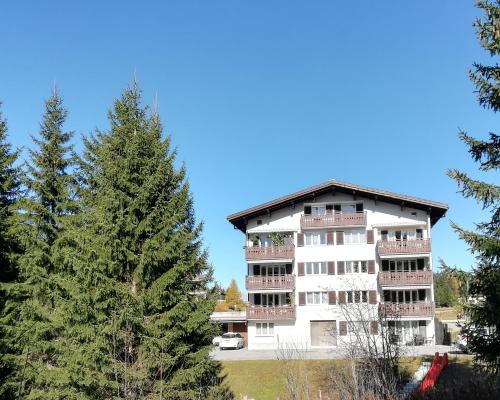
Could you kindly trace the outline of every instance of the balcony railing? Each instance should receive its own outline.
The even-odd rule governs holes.
[[[269,276],[259,276],[255,275],[253,276],[246,276],[246,289],[249,290],[272,289],[288,289],[293,290],[295,287],[295,275]]]
[[[417,285],[428,285],[432,284],[432,271],[424,271],[422,270],[420,271],[395,272],[383,271],[379,272],[378,279],[379,285],[384,286],[394,286]]]
[[[294,245],[284,245],[280,246],[266,246],[268,247],[260,246],[246,247],[246,260],[257,260],[280,259],[290,259],[294,258]]]
[[[248,306],[246,309],[246,315],[248,320],[282,320],[295,319],[295,306],[287,305],[289,306],[272,306],[268,307],[264,306]]]
[[[434,302],[416,302],[414,303],[381,303],[379,306],[379,312],[381,316],[392,318],[413,316],[418,317],[434,317]]]
[[[332,227],[355,226],[366,226],[366,212],[362,212],[350,213],[329,213],[322,215],[301,215],[301,229],[314,228]]]
[[[430,239],[414,239],[412,240],[381,241],[380,239],[377,243],[377,250],[379,255],[389,255],[408,254],[412,254],[431,253],[431,246]]]

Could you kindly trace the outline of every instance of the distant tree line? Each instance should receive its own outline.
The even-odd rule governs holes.
[[[220,380],[220,365],[209,357],[212,339],[219,329],[208,319],[216,304],[217,292],[210,284],[212,272],[202,240],[202,225],[196,222],[192,198],[184,167],[176,167],[176,152],[172,149],[169,136],[165,136],[158,113],[141,104],[141,92],[135,81],[116,100],[108,113],[109,126],[108,130],[98,130],[83,138],[83,153],[75,154],[72,144],[73,133],[64,129],[68,114],[56,89],[47,101],[38,134],[34,136],[25,162],[21,163],[19,151],[12,148],[7,139],[7,120],[0,115],[0,399],[222,399],[231,397]]]

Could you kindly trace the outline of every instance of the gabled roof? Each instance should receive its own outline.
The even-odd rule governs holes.
[[[367,187],[356,185],[335,180],[328,181],[308,188],[276,199],[248,209],[230,215],[226,218],[238,229],[245,232],[247,220],[303,201],[313,201],[315,197],[328,192],[332,193],[336,192],[345,193],[362,197],[374,199],[378,201],[390,203],[427,211],[430,213],[431,224],[434,225],[440,218],[444,216],[449,207],[445,204],[420,198]]]

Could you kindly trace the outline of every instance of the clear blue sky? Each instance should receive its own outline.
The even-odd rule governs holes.
[[[96,128],[107,129],[106,110],[136,73],[149,104],[157,95],[162,118],[178,149],[179,159],[186,162],[198,217],[205,222],[205,239],[217,279],[225,286],[233,276],[244,289],[243,235],[225,220],[228,214],[332,178],[449,203],[450,213],[435,226],[433,246],[434,257],[468,268],[474,261],[449,226],[450,219],[468,228],[484,217],[474,201],[461,199],[455,184],[445,174],[447,168],[456,167],[480,177],[463,144],[456,139],[459,127],[478,137],[497,128],[497,116],[479,107],[466,73],[473,61],[489,60],[477,43],[471,22],[480,14],[471,0],[425,1],[313,1],[183,1],[108,1],[4,1],[1,6],[0,41],[0,100],[4,102],[3,113],[8,119],[11,141],[17,146],[30,146],[29,135],[37,132],[44,102],[54,81],[58,84],[70,113],[67,129],[76,131],[75,144],[80,148],[80,136]]]

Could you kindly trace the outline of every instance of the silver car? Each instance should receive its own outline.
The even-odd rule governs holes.
[[[244,340],[242,336],[238,333],[229,332],[224,334],[223,334],[219,343],[220,350],[228,349],[233,348],[231,349],[236,349],[243,348],[244,346]]]

